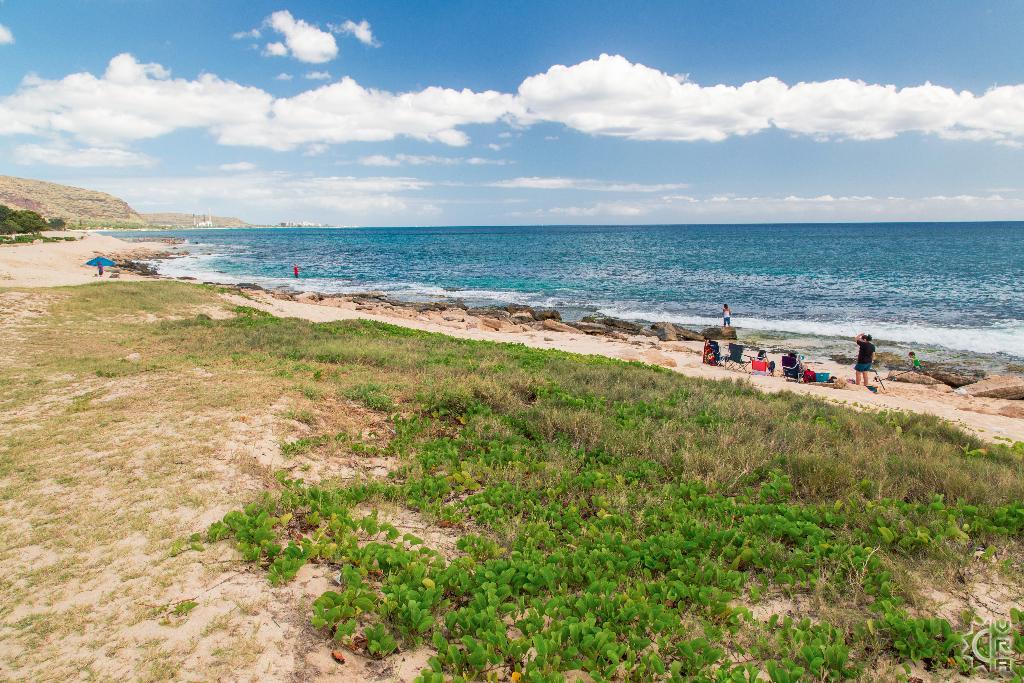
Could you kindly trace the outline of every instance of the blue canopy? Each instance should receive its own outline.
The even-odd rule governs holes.
[[[91,266],[97,266],[112,267],[116,265],[115,262],[111,260],[104,257],[96,257],[86,262],[86,265]]]

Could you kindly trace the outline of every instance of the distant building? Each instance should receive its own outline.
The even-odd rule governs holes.
[[[328,225],[323,223],[308,222],[304,221],[298,222],[279,222],[278,227],[328,227]]]
[[[203,215],[192,214],[193,223],[193,227],[197,228],[210,227],[214,226],[212,215],[208,210],[207,214]]]

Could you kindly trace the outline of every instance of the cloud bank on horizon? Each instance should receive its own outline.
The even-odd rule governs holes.
[[[1019,147],[1024,139],[1024,84],[991,87],[981,95],[929,83],[904,88],[845,79],[787,84],[772,76],[738,85],[701,85],[612,54],[568,66],[558,65],[523,80],[516,93],[435,87],[399,93],[364,86],[349,77],[287,97],[275,97],[261,88],[239,84],[208,73],[191,80],[171,77],[170,70],[157,63],[143,63],[124,52],[111,59],[103,76],[77,72],[55,81],[27,75],[13,94],[0,98],[0,135],[66,136],[91,147],[118,147],[192,127],[208,131],[219,144],[289,151],[306,145],[385,141],[401,136],[458,147],[471,142],[465,126],[505,121],[511,126],[529,126],[540,122],[557,123],[581,133],[645,141],[714,142],[774,129],[819,140],[878,140],[917,132],[945,139],[994,142]],[[337,52],[305,36],[308,27],[288,16],[277,23],[288,37],[287,50],[302,61],[326,62]],[[330,79],[328,72],[314,70],[306,79]]]

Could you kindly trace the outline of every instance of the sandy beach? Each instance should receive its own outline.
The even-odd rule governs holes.
[[[0,242],[0,287],[48,287],[85,284],[97,281],[96,268],[84,265],[86,261],[96,256],[105,256],[113,259],[122,258],[138,258],[167,250],[167,244],[160,242],[129,242],[113,237],[92,232],[80,233],[52,232],[43,235],[61,237],[76,236],[81,238],[73,241],[15,245],[6,245]],[[120,279],[133,280],[141,277],[129,272],[121,272]]]

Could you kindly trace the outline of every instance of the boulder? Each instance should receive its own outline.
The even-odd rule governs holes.
[[[530,319],[534,319],[533,308],[527,305],[515,304],[510,304],[503,308],[513,317],[519,314],[523,314],[528,315]]]
[[[551,309],[537,310],[533,310],[533,315],[536,320],[550,320],[561,321],[561,315],[557,310]]]
[[[255,283],[243,282],[237,284],[235,288],[242,290],[247,290],[262,291],[264,288]],[[185,277],[180,279],[186,279]]]
[[[731,326],[725,326],[721,327],[709,327],[702,330],[700,334],[704,339],[721,340],[736,340],[737,338],[735,328]]]
[[[926,375],[948,386],[955,388],[964,387],[978,381],[979,377],[939,367],[924,367],[921,372]]]
[[[572,324],[571,326],[589,335],[605,335],[611,332],[611,328],[604,325],[581,321]]]
[[[696,332],[680,326],[677,326],[669,322],[656,322],[649,327],[661,341],[667,342],[671,342],[683,340],[692,341],[704,341],[705,337]]]
[[[535,319],[532,314],[532,311],[518,311],[512,313],[510,318],[513,322],[521,324],[528,324],[534,322]]]
[[[485,317],[501,319],[506,319],[510,317],[510,313],[506,310],[502,308],[492,307],[477,307],[475,308],[468,308],[466,311],[467,314],[479,317]]]
[[[547,330],[559,332],[574,333],[579,331],[573,327],[554,319],[548,318],[543,320],[543,328]]]
[[[885,379],[889,381],[922,385],[939,385],[943,383],[938,380],[920,372],[896,371],[898,372],[890,372]]]
[[[288,292],[276,291],[271,294],[274,299],[285,300],[293,300],[296,298]]]
[[[499,331],[503,329],[503,324],[501,320],[489,317],[482,317],[478,320],[482,329],[489,329]]]
[[[464,321],[466,316],[462,310],[453,308],[448,308],[440,314],[445,321]]]
[[[308,303],[316,303],[322,300],[324,298],[319,293],[313,292],[303,292],[296,297],[296,300],[301,302]]]
[[[965,386],[964,391],[970,396],[1014,400],[1024,400],[1024,376],[995,375]]]
[[[643,329],[641,325],[624,320],[606,316],[584,316],[580,322],[600,325],[617,330],[634,334],[638,333]]]

